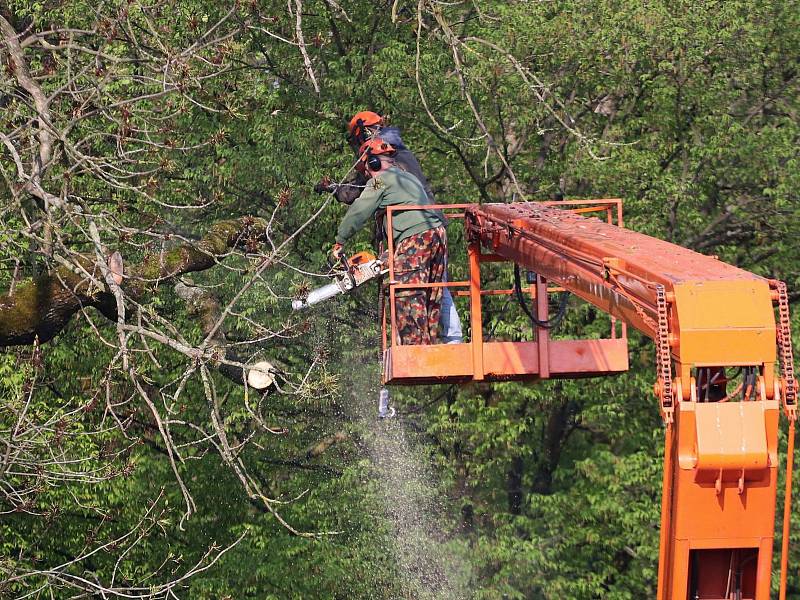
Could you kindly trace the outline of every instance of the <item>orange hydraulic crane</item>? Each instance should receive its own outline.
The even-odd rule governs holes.
[[[665,426],[665,452],[657,600],[769,600],[778,472],[778,424],[781,407],[789,423],[780,598],[785,598],[792,463],[797,394],[794,376],[786,285],[766,279],[696,252],[623,228],[620,200],[436,206],[447,210],[449,218],[463,218],[468,242],[469,280],[422,285],[395,283],[389,259],[388,305],[384,309],[384,381],[388,384],[513,380],[597,376],[623,372],[628,369],[626,324],[655,340],[657,372],[655,388]],[[537,274],[531,290],[539,323],[548,320],[548,281],[612,315],[612,332],[608,339],[553,340],[544,326],[537,326],[534,342],[500,342],[483,340],[481,296],[512,292],[481,289],[481,263],[509,261]],[[447,286],[469,299],[471,334],[469,343],[403,347],[391,332],[394,321],[396,292],[407,287]],[[726,375],[732,369],[741,370],[741,385],[728,391]],[[387,231],[392,231],[391,218],[399,211],[426,207],[394,207],[389,209]],[[583,216],[596,211],[606,212],[605,220]],[[556,209],[552,204],[573,205],[573,210]]]

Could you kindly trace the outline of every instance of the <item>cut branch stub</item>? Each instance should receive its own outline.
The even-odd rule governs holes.
[[[118,285],[122,283],[124,276],[124,268],[122,256],[119,252],[115,252],[108,258],[108,267],[114,282]]]
[[[275,383],[274,367],[271,363],[262,360],[250,366],[247,371],[247,382],[249,386],[257,390],[262,391],[267,389]]]

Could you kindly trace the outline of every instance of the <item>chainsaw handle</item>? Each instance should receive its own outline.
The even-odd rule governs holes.
[[[339,263],[349,278],[353,289],[358,286],[354,276],[353,271],[350,265],[348,258],[343,254],[339,257]],[[327,263],[331,271],[332,271],[336,268],[337,264],[332,258],[329,254],[327,258]]]
[[[340,261],[342,265],[350,280],[353,290],[357,285],[355,278],[348,259],[343,253],[340,258]]]

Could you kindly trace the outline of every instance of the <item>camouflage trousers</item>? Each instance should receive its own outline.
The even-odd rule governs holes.
[[[430,283],[443,281],[447,263],[447,240],[445,227],[437,227],[409,237],[399,243],[394,254],[395,280],[399,283]],[[443,288],[406,289],[398,290],[395,295],[396,325],[401,345],[433,344],[437,343],[440,333],[439,322]]]

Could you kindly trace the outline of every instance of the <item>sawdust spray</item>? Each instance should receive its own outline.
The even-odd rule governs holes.
[[[394,419],[378,419],[378,401],[380,388],[379,341],[374,327],[365,327],[343,346],[337,346],[342,352],[340,360],[342,410],[360,433],[359,448],[369,462],[369,473],[364,474],[377,486],[382,504],[379,514],[375,515],[390,532],[385,550],[391,556],[396,568],[401,599],[464,600],[473,596],[469,590],[470,572],[463,548],[447,539],[445,528],[439,524],[447,522],[448,499],[436,491],[436,475],[420,445],[414,443],[415,435],[425,435],[411,430],[400,409]],[[342,342],[340,325],[329,325],[325,334],[330,341]],[[381,590],[375,590],[374,598],[385,598]],[[377,323],[377,315],[369,315],[370,322]]]

